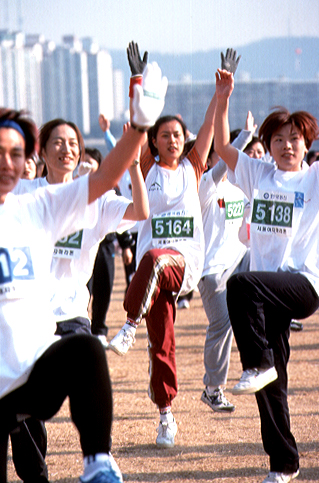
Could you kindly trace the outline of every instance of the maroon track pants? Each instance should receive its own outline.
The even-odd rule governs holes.
[[[145,317],[148,334],[149,344],[148,350],[150,363],[149,369],[150,375],[149,397],[160,408],[170,406],[177,393],[178,386],[177,381],[175,353],[175,345],[174,324],[176,316],[175,298],[173,293],[178,293],[182,284],[185,266],[184,258],[177,250],[167,249],[152,249],[144,255],[130,284],[124,302],[124,308],[129,318],[138,322]]]

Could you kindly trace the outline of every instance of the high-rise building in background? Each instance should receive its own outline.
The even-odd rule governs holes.
[[[124,75],[123,71],[119,69],[115,69],[113,72],[113,90],[114,94],[113,98],[114,104],[114,119],[121,120],[125,121],[125,112],[126,108],[125,103],[125,92],[128,91],[128,88],[125,89],[124,79]],[[128,92],[127,94],[128,97]]]
[[[73,35],[63,36],[60,46],[46,40],[43,35],[25,35],[21,32],[10,32],[6,30],[0,30],[0,105],[18,109],[27,109],[38,125],[58,117],[75,122],[86,137],[100,139],[101,133],[98,123],[98,117],[101,112],[112,122],[111,128],[117,138],[122,134],[122,123],[128,120],[128,80],[124,73],[125,66],[121,70],[118,59],[114,69],[111,55],[91,38],[79,39]],[[277,80],[252,80],[248,73],[242,72],[236,80],[236,87],[231,97],[229,114],[231,129],[243,128],[248,110],[252,111],[256,122],[259,126],[273,107],[281,105],[292,111],[299,110],[307,110],[319,119],[319,79],[294,81],[281,78]],[[205,113],[215,89],[214,82],[193,81],[191,75],[186,73],[180,82],[169,82],[163,114],[180,114],[192,132],[197,133],[203,121]]]
[[[90,38],[80,40],[71,35],[63,37],[61,45],[45,40],[43,36],[35,35],[26,36],[20,32],[0,31],[0,105],[9,106],[15,109],[27,109],[38,125],[54,118],[62,118],[75,122],[85,136],[98,131],[98,115],[102,112],[111,120],[115,119],[114,112],[113,77],[112,58],[106,50],[101,48]],[[120,86],[116,86],[117,107],[121,96],[119,91]],[[118,117],[120,121],[124,111],[117,108]],[[121,85],[123,89],[123,80]]]

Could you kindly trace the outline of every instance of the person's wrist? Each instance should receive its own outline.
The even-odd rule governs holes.
[[[136,124],[131,121],[131,127],[135,130],[141,133],[146,133],[148,131],[148,127],[144,127],[136,125]]]
[[[134,95],[133,89],[136,84],[142,85],[143,79],[143,78],[142,74],[139,74],[132,76],[130,79],[129,93],[129,97],[132,99]]]
[[[137,158],[135,158],[132,163],[131,166],[132,167],[136,167],[140,164],[140,160]]]

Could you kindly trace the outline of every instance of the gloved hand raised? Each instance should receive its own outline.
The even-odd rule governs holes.
[[[131,41],[127,49],[127,55],[129,64],[131,71],[132,76],[139,75],[143,75],[143,72],[147,64],[148,60],[148,54],[147,50],[144,54],[143,58],[142,60],[139,51],[138,44]]]
[[[221,68],[222,70],[226,70],[234,75],[237,69],[241,56],[239,56],[236,60],[237,53],[238,52],[230,48],[228,48],[226,52],[226,57],[221,51]]]
[[[147,129],[153,125],[163,110],[168,83],[167,77],[162,77],[161,70],[156,62],[152,62],[147,65],[144,71],[142,85],[135,84],[133,88],[133,97],[131,101],[131,109],[132,107],[131,118],[132,124],[143,129]]]

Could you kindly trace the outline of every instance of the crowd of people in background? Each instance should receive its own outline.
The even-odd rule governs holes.
[[[299,475],[299,457],[296,441],[291,431],[287,397],[290,330],[303,330],[301,320],[313,314],[319,306],[318,226],[319,218],[317,207],[319,167],[319,152],[310,149],[319,134],[317,120],[308,112],[276,108],[258,128],[249,110],[244,128],[230,132],[228,120],[229,102],[240,57],[232,48],[221,56],[221,68],[216,71],[216,88],[197,135],[190,133],[179,113],[161,117],[168,82],[157,64],[148,62],[148,52],[141,57],[137,43],[131,42],[126,50],[130,69],[130,122],[124,125],[121,140],[113,138],[109,120],[101,113],[98,120],[109,152],[104,160],[99,149],[85,147],[80,130],[70,121],[55,118],[37,129],[26,113],[0,108],[0,221],[3,228],[0,238],[0,483],[6,483],[7,438],[11,438],[13,460],[18,476],[26,483],[47,483],[49,479],[45,461],[47,442],[45,422],[58,411],[66,397],[70,398],[72,419],[79,432],[84,468],[80,481],[92,483],[122,482],[122,475],[111,454],[112,394],[105,349],[124,357],[133,344],[142,319],[146,322],[150,368],[148,394],[160,413],[155,444],[161,448],[173,448],[178,427],[171,407],[178,391],[174,326],[177,308],[190,308],[193,290],[199,290],[208,323],[203,347],[204,365],[202,401],[214,411],[232,413],[236,407],[225,394],[234,335],[244,372],[232,391],[233,395],[255,394],[260,416],[263,446],[270,459],[270,471],[263,483],[286,483]],[[124,300],[125,323],[113,339],[108,341],[107,315],[114,281],[115,241],[121,249],[126,281]]]

